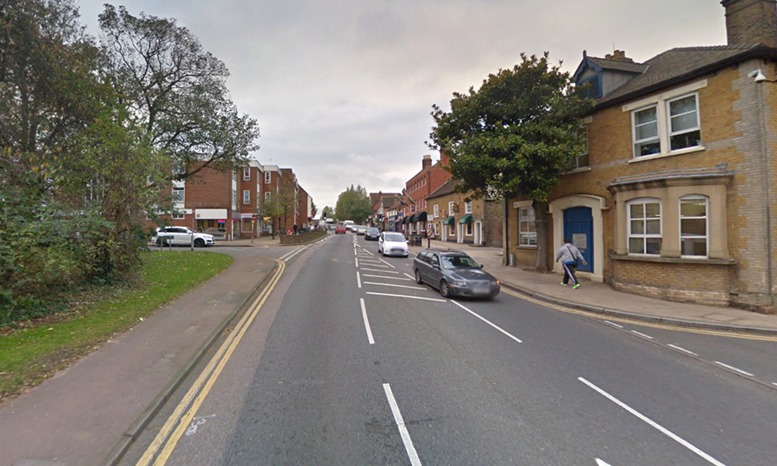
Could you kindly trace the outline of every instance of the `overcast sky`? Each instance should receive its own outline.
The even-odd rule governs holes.
[[[318,208],[335,205],[338,195],[352,184],[364,187],[369,192],[399,192],[421,168],[422,155],[430,153],[435,161],[440,157],[425,146],[432,124],[431,107],[434,103],[447,109],[453,92],[464,92],[471,86],[477,88],[488,75],[519,63],[521,51],[528,55],[549,52],[552,62],[563,61],[562,69],[573,72],[582,58],[583,50],[600,58],[618,48],[637,61],[643,61],[671,48],[698,45],[726,45],[724,8],[716,0],[196,0],[129,0],[108,3],[125,6],[132,15],[146,14],[173,19],[196,35],[203,47],[225,63],[231,74],[226,84],[240,112],[259,120],[261,148],[253,155],[260,163],[292,168]],[[106,0],[80,0],[81,17],[91,35],[98,35],[97,18]]]

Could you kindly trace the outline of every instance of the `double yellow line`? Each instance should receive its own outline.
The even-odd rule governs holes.
[[[147,466],[151,464],[158,466],[166,464],[182,436],[186,431],[237,346],[279,280],[285,268],[285,262],[275,259],[277,267],[273,276],[268,284],[257,297],[251,305],[249,309],[221,346],[173,412],[137,464],[139,466]]]

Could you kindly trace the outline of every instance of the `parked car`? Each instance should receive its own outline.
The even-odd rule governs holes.
[[[380,235],[380,231],[378,228],[374,227],[368,227],[365,232],[364,234],[365,238],[365,240],[369,240],[376,241],[379,239]]]
[[[335,234],[345,234],[346,232],[346,228],[344,224],[340,223],[338,223],[335,228]]]
[[[385,256],[397,256],[408,257],[408,245],[407,240],[402,233],[394,232],[382,232],[378,239],[378,252]]]
[[[363,225],[359,225],[355,227],[354,232],[358,235],[365,235],[367,228],[367,227]]]
[[[194,231],[186,227],[173,226],[157,228],[157,234],[150,239],[159,246],[163,245],[163,241],[169,242],[165,244],[175,245],[188,246],[193,243],[195,247],[200,247],[211,246],[215,244],[214,236],[209,234],[202,233]]]
[[[460,251],[432,248],[421,251],[414,260],[413,268],[416,283],[421,284],[425,283],[437,289],[443,297],[479,297],[492,298],[500,292],[500,283],[496,278],[483,270],[481,265],[465,253]]]

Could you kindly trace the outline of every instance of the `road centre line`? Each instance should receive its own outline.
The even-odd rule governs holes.
[[[359,261],[358,257],[355,257],[355,266],[358,270],[359,266]]]
[[[706,460],[710,463],[717,466],[725,466],[725,465],[670,431],[619,400],[602,389],[582,377],[578,377],[578,380],[636,417],[658,430],[665,435],[669,437],[699,456]]]
[[[714,363],[726,368],[732,370],[736,372],[750,377],[754,377],[754,374],[745,371],[737,368],[733,366],[728,365],[719,361],[714,361]]]
[[[362,312],[363,319],[370,346],[375,343],[369,322],[367,315],[366,310],[365,302],[363,298],[360,298],[360,304]]]
[[[448,302],[444,299],[439,299],[422,297],[403,295],[385,293],[371,292],[366,292],[366,294],[370,295],[390,297],[394,297],[412,299],[429,301],[438,302]]]
[[[469,309],[456,301],[451,301],[456,305],[473,315],[502,333],[517,342],[522,344],[522,340],[514,336],[508,332]]]
[[[421,290],[425,290],[426,288],[414,286],[401,285],[395,284],[384,283],[374,282],[364,282],[365,285],[377,285],[390,287],[394,287],[410,289]]]
[[[363,274],[364,277],[382,278],[383,279],[393,280],[412,281],[412,279],[408,278],[398,277],[394,277],[378,275],[370,274]]]
[[[406,451],[413,466],[420,466],[421,464],[420,460],[414,447],[408,431],[389,384],[384,382],[383,387],[396,423],[400,432],[401,437],[405,446]]]
[[[358,287],[360,289],[362,288],[362,284],[360,276],[358,269],[356,272]]]
[[[696,353],[676,345],[672,344],[667,344],[667,346],[668,346],[675,349],[690,355],[698,357],[699,355]]]

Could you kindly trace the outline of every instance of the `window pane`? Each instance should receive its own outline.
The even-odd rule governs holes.
[[[706,200],[702,199],[689,199],[687,200],[682,200],[680,208],[681,208],[681,216],[686,217],[706,217]]]
[[[699,219],[681,219],[681,236],[706,236],[706,219],[703,218]]]
[[[639,218],[643,218],[644,216],[644,204],[636,203],[638,204],[632,204],[631,203],[629,213],[630,211],[630,217],[633,219]]]
[[[629,238],[629,253],[638,254],[644,254],[644,242],[642,238]]]
[[[646,238],[646,254],[660,254],[661,246],[661,238]]]
[[[673,116],[685,113],[694,112],[696,111],[696,95],[692,95],[670,102],[670,115]]]
[[[631,227],[631,231],[630,229],[631,234],[640,234],[640,235],[645,233],[644,228],[644,222],[641,220],[632,220],[630,223]]]
[[[650,235],[659,235],[661,232],[661,224],[660,220],[647,220],[646,223],[646,233]]]
[[[705,238],[688,238],[682,240],[681,244],[683,256],[707,256],[707,242]]]
[[[636,139],[640,141],[645,140],[650,140],[657,139],[658,133],[657,128],[657,124],[654,123],[652,124],[641,125],[636,127]]]
[[[645,204],[646,217],[649,218],[659,218],[660,216],[660,205],[657,203],[649,203]]]
[[[685,114],[672,117],[670,121],[671,127],[671,131],[674,133],[697,128],[698,126],[697,119],[697,115],[694,111],[694,113]]]
[[[649,143],[639,143],[635,144],[635,154],[638,156],[643,156],[655,154],[660,153],[660,142],[651,142]]]
[[[656,107],[653,107],[636,112],[635,113],[635,124],[640,125],[652,122],[656,122],[657,118],[657,112]]]
[[[695,147],[701,145],[700,134],[699,130],[686,133],[671,136],[670,141],[670,150],[677,150],[688,147]]]

